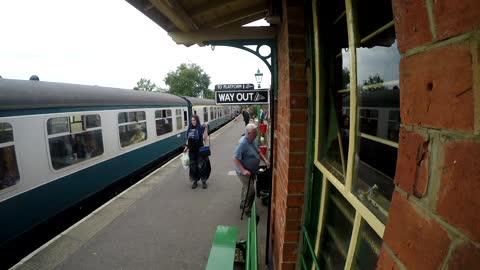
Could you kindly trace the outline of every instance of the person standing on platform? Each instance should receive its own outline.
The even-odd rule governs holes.
[[[194,114],[196,115],[192,115],[191,122],[187,131],[187,140],[184,152],[188,150],[189,158],[189,173],[190,181],[192,181],[192,189],[197,188],[199,179],[202,181],[202,186],[205,190],[208,187],[206,182],[210,173],[211,168],[209,168],[210,164],[209,158],[200,155],[199,151],[200,147],[205,145],[208,138],[208,131],[205,125],[201,127],[201,125],[198,115]]]
[[[254,181],[255,175],[259,169],[260,159],[263,159],[268,169],[270,165],[268,161],[260,151],[258,143],[256,139],[258,131],[256,126],[250,123],[245,126],[245,135],[240,139],[235,151],[233,160],[237,176],[242,183],[241,205],[240,207],[244,209],[247,216],[250,216],[255,195]]]
[[[250,114],[248,110],[248,108],[244,110],[242,114],[243,114],[243,118],[245,123],[245,126],[248,125],[248,124],[250,120]]]

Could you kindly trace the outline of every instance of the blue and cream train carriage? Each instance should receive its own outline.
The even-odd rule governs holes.
[[[136,91],[102,87],[43,82],[0,79],[0,247],[23,233],[114,183],[136,173],[163,157],[176,151],[184,144],[188,121],[192,112],[198,113],[203,121],[209,122],[210,131],[216,129],[231,119],[236,108],[220,106],[216,106],[212,100],[181,97],[164,93]]]

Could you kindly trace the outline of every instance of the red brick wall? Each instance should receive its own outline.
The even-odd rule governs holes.
[[[277,103],[274,151],[275,155],[275,163],[273,171],[272,222],[272,230],[273,252],[275,269],[295,269],[297,264],[300,246],[302,217],[304,201],[305,174],[305,165],[307,161],[307,127],[308,109],[306,67],[306,46],[304,12],[304,6],[303,1],[289,1],[283,0],[283,17],[277,40],[278,52],[278,98]]]
[[[478,269],[480,264],[480,163],[480,1],[476,0],[392,0],[398,43],[402,58],[400,66],[401,112],[402,120],[396,178],[396,188],[384,237],[384,242],[377,269]]]

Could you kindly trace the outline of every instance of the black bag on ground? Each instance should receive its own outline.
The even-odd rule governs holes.
[[[199,171],[200,177],[203,181],[204,180],[208,179],[211,173],[211,166],[210,161],[208,157],[200,157],[201,160],[199,165]]]

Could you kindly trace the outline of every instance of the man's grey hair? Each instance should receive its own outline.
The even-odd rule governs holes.
[[[248,123],[250,124],[247,124],[245,128],[246,132],[246,133],[250,133],[252,130],[257,129],[256,125],[252,123]]]

